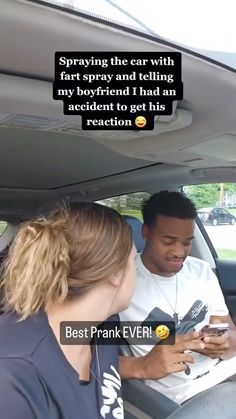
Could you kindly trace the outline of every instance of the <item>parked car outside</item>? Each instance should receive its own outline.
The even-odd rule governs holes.
[[[234,225],[236,221],[236,217],[227,210],[224,208],[219,207],[215,207],[213,208],[203,208],[198,210],[198,216],[201,221],[205,224],[210,224],[214,226],[218,225],[219,224],[229,224]]]

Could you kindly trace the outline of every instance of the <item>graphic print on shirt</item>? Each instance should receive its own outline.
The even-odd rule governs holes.
[[[176,326],[176,334],[184,334],[189,332],[194,331],[196,325],[204,320],[208,311],[208,306],[200,300],[196,300],[187,312],[181,319],[179,317],[179,322]],[[174,321],[173,317],[156,306],[148,315],[142,323],[142,327],[148,322],[162,321],[165,322],[172,322]]]
[[[103,400],[104,403],[100,411],[102,417],[106,419],[106,415],[111,415],[116,419],[123,419],[124,417],[123,405],[123,401],[119,394],[121,394],[121,380],[120,376],[115,367],[112,364],[110,367],[112,373],[103,372],[103,380],[101,390],[102,390]]]

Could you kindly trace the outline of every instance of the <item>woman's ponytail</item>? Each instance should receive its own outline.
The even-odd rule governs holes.
[[[66,218],[64,213],[64,218],[60,218],[52,220],[41,219],[23,224],[20,229],[10,250],[9,255],[4,265],[5,267],[3,278],[4,301],[6,308],[17,312],[22,320],[31,315],[38,312],[40,308],[47,308],[48,305],[55,301],[60,302],[64,301],[68,292],[68,282],[67,280],[70,268],[69,248],[66,225]]]

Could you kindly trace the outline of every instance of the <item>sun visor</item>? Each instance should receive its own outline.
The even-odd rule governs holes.
[[[53,100],[52,95],[52,83],[19,77],[9,76],[4,74],[0,74],[0,126],[31,129],[54,132],[61,134],[67,134],[88,137],[103,143],[109,143],[113,140],[118,141],[125,141],[130,139],[134,139],[152,137],[164,133],[184,128],[192,124],[192,111],[178,107],[177,101],[173,102],[173,110],[172,115],[155,116],[154,121],[154,129],[145,131],[109,130],[81,130],[81,116],[72,116],[63,114],[63,103]]]

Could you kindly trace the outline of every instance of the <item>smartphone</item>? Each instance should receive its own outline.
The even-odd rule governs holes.
[[[219,324],[210,324],[203,327],[200,332],[200,337],[203,338],[207,336],[220,336],[225,333],[229,330],[229,324],[227,323],[223,323]]]

